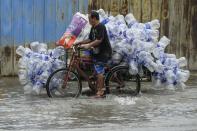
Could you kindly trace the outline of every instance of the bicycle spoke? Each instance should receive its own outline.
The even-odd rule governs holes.
[[[138,82],[140,82],[137,76],[129,74],[128,69],[128,67],[123,67],[119,68],[115,69],[117,70],[112,71],[110,75],[108,77],[107,75],[107,80],[106,85],[107,87],[110,91],[110,93],[115,94],[120,94],[120,92],[126,94],[130,94],[134,95],[138,93],[139,93],[140,87],[140,83]]]
[[[62,69],[62,70],[57,71],[52,74],[49,78],[49,79],[47,83],[47,92],[50,97],[76,97],[80,94],[81,90],[81,85],[79,80],[77,76],[77,75],[72,72],[67,73],[67,71],[66,69]],[[69,74],[67,78],[65,75],[67,74]]]

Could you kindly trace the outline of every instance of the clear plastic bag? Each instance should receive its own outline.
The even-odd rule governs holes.
[[[131,60],[129,63],[129,73],[133,75],[136,75],[138,72],[138,67],[136,62]]]
[[[178,59],[178,63],[179,67],[183,67],[187,66],[187,61],[185,57],[182,57]]]

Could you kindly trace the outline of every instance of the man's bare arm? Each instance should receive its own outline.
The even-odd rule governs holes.
[[[83,44],[81,46],[82,48],[89,49],[89,48],[98,46],[102,41],[103,40],[94,40],[94,41],[89,43]]]
[[[79,44],[87,44],[91,42],[91,40],[89,39],[84,40],[77,43]]]
[[[99,45],[102,41],[103,40],[97,40],[97,39],[89,43],[90,45],[90,47],[94,47]]]

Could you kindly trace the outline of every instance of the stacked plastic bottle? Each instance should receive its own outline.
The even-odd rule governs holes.
[[[64,62],[58,59],[61,56],[65,54],[64,49],[64,48],[60,46],[55,48],[56,49],[48,50],[47,49],[47,45],[43,43],[35,42],[34,42],[30,44],[30,48],[26,48],[22,46],[19,46],[16,51],[17,54],[21,56],[18,63],[18,69],[19,67],[18,74],[20,83],[24,86],[24,92],[27,94],[40,94],[50,74],[57,69],[58,69],[64,66],[65,64]]]
[[[100,22],[105,24],[108,34],[109,39],[114,52],[112,58],[112,64],[118,64],[122,62],[126,63],[130,66],[129,72],[132,74],[136,74],[142,72],[142,65],[146,67],[153,73],[153,83],[154,87],[164,87],[169,89],[184,88],[186,84],[184,84],[188,79],[190,74],[191,73],[187,70],[182,69],[187,66],[187,61],[184,56],[178,59],[174,54],[169,54],[164,52],[166,47],[166,46],[170,44],[170,40],[164,35],[159,41],[159,31],[160,25],[159,20],[156,19],[146,23],[139,23],[131,13],[128,14],[124,17],[123,15],[111,16],[105,13],[103,9],[99,9],[98,12],[100,16]]]
[[[184,70],[183,67],[187,66],[187,62],[184,56],[178,59],[174,54],[169,54],[164,52],[166,47],[170,44],[170,40],[164,36],[159,40],[159,30],[160,24],[158,19],[145,23],[139,23],[131,13],[128,14],[124,17],[123,15],[111,16],[105,13],[103,9],[99,9],[98,12],[100,16],[100,22],[105,24],[110,42],[114,52],[112,58],[112,64],[116,64],[125,63],[130,66],[129,72],[132,74],[142,73],[142,66],[144,66],[153,73],[153,83],[154,87],[162,87],[171,89],[182,88],[186,87],[184,83],[188,80],[190,73],[188,70]],[[17,54],[21,56],[19,63],[19,79],[21,83],[24,87],[26,93],[30,93],[34,92],[37,94],[39,94],[45,83],[49,75],[55,70],[64,66],[64,62],[58,59],[58,57],[64,54],[64,47],[58,47],[52,50],[47,50],[47,45],[42,43],[34,42],[30,44],[31,49],[20,46],[16,49]],[[80,33],[76,41],[80,41],[88,38],[91,26],[88,22]],[[88,15],[86,15],[85,19],[88,20]]]
[[[113,46],[112,47],[118,46],[118,48],[112,48],[117,52],[122,55],[124,59],[126,59],[130,67],[130,73],[134,74],[139,73],[142,65],[148,68],[153,74],[153,83],[155,87],[164,87],[169,89],[184,88],[185,84],[184,83],[188,80],[190,73],[188,70],[182,70],[183,67],[187,66],[187,62],[184,56],[178,59],[177,60],[176,56],[173,54],[164,53],[166,46],[170,44],[170,40],[164,36],[158,41],[159,35],[159,30],[160,24],[158,20],[152,20],[151,22],[143,23],[139,23],[131,13],[124,17],[124,23],[123,16],[120,17],[119,15],[112,19],[109,19],[111,16],[107,18],[109,23],[106,23],[106,28],[107,26],[110,41]],[[101,10],[98,12],[102,12],[102,16],[106,16]],[[125,26],[125,22],[127,23],[127,29]],[[156,61],[153,56],[157,58]],[[115,29],[119,29],[116,32]],[[117,64],[117,59],[115,59],[115,60]],[[151,52],[153,55],[152,57]]]

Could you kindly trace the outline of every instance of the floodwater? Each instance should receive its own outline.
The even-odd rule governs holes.
[[[187,83],[188,87],[184,90],[173,91],[152,89],[150,83],[146,82],[142,83],[142,93],[137,97],[109,95],[104,99],[94,99],[83,95],[77,99],[53,99],[49,98],[44,94],[40,96],[30,95],[24,95],[22,86],[19,83],[17,78],[0,78],[0,129],[3,130],[63,130],[86,131],[90,130],[97,131],[103,130],[112,131],[126,130],[131,131],[197,131],[197,85],[196,76]]]

